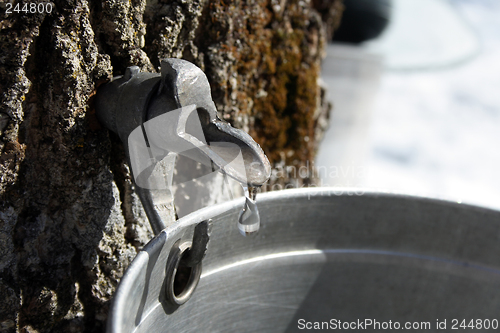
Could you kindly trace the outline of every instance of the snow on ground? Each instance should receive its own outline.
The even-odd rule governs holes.
[[[328,62],[338,61],[339,50],[344,48],[364,55],[372,67],[369,76],[358,70],[352,69],[347,73],[328,71],[333,65],[324,64],[325,81],[332,91],[330,97],[341,110],[335,107],[332,117],[332,124],[319,151],[317,166],[355,168],[369,170],[355,179],[332,179],[327,176],[322,179],[324,184],[365,187],[442,197],[500,209],[500,79],[500,0],[453,0],[447,8],[463,20],[464,29],[470,29],[477,37],[480,46],[473,57],[463,58],[467,52],[457,52],[457,62],[448,56],[450,65],[438,67],[431,63],[425,70],[425,62],[433,62],[428,59],[429,49],[421,52],[427,56],[414,70],[392,70],[379,61],[380,73],[377,77],[377,57],[372,46],[359,48],[330,45]],[[464,33],[441,25],[448,21],[433,23],[439,32],[448,29],[447,34]],[[352,68],[366,67],[366,62],[359,61],[359,57],[350,62]],[[388,60],[398,58],[385,54],[381,54]],[[393,45],[385,52],[397,52]],[[469,39],[465,46],[470,50],[472,44]],[[461,40],[456,35],[453,41]]]

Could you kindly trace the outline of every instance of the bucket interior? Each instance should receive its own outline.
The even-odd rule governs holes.
[[[437,324],[447,319],[447,329],[451,328],[453,319],[496,319],[500,309],[500,213],[492,210],[438,200],[374,193],[359,195],[349,192],[342,195],[326,190],[295,190],[260,195],[257,200],[261,218],[261,229],[255,237],[243,237],[236,226],[241,202],[235,202],[202,210],[180,220],[178,224],[156,237],[137,257],[127,271],[116,294],[108,326],[108,332],[299,332],[318,323],[324,329],[341,329],[344,322],[382,323],[429,323],[431,331],[439,331]],[[191,299],[174,311],[169,310],[162,295],[164,291],[165,267],[172,244],[179,239],[191,237],[194,224],[211,217],[213,226],[200,281]],[[377,330],[376,325],[363,328]]]

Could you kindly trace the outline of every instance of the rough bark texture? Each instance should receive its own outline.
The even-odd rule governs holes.
[[[333,37],[335,31],[339,26],[341,22],[342,14],[345,8],[344,7],[343,1],[333,0],[312,0],[313,6],[321,15],[322,20],[324,24],[326,32],[326,40],[331,41]]]
[[[287,0],[168,0],[108,0],[104,1],[54,0],[51,14],[5,13],[6,3],[0,4],[0,89],[1,95],[0,124],[0,299],[0,332],[91,332],[104,330],[110,299],[124,271],[137,252],[153,235],[135,194],[121,143],[97,122],[92,105],[92,98],[98,86],[114,75],[122,74],[127,66],[136,65],[147,71],[156,71],[162,57],[180,57],[192,61],[207,73],[220,117],[247,131],[260,143],[274,165],[304,165],[312,159],[329,113],[318,81],[325,34],[320,16],[309,1]]]

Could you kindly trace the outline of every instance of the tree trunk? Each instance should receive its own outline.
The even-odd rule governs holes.
[[[329,110],[318,82],[325,35],[321,17],[309,1],[287,0],[128,0],[87,1],[83,0],[54,0],[51,13],[6,12],[8,3],[1,4],[0,23],[0,87],[2,103],[0,111],[0,197],[0,331],[7,332],[89,332],[104,330],[110,300],[124,271],[141,247],[153,236],[141,205],[135,195],[121,142],[98,123],[92,103],[97,87],[111,77],[122,74],[127,66],[136,65],[147,71],[157,71],[161,58],[178,57],[191,61],[204,70],[208,77],[220,117],[250,133],[263,148],[273,165],[291,165],[299,167],[311,161],[326,123]],[[273,178],[275,182],[290,182],[285,174],[284,179]],[[338,6],[340,0],[330,0]]]

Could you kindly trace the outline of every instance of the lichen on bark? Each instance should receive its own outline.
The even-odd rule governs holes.
[[[320,16],[309,1],[285,0],[175,0],[171,1],[119,0],[92,1],[78,0],[54,0],[51,14],[6,13],[6,3],[0,4],[0,44],[2,48],[0,59],[0,173],[0,330],[8,332],[88,332],[104,330],[110,300],[124,271],[137,252],[153,236],[133,187],[121,142],[98,124],[91,101],[98,87],[114,75],[122,74],[127,66],[136,65],[147,71],[157,71],[161,58],[182,57],[200,66],[207,74],[220,117],[249,132],[262,146],[274,164],[302,165],[313,158],[328,112],[318,81],[325,34]]]

